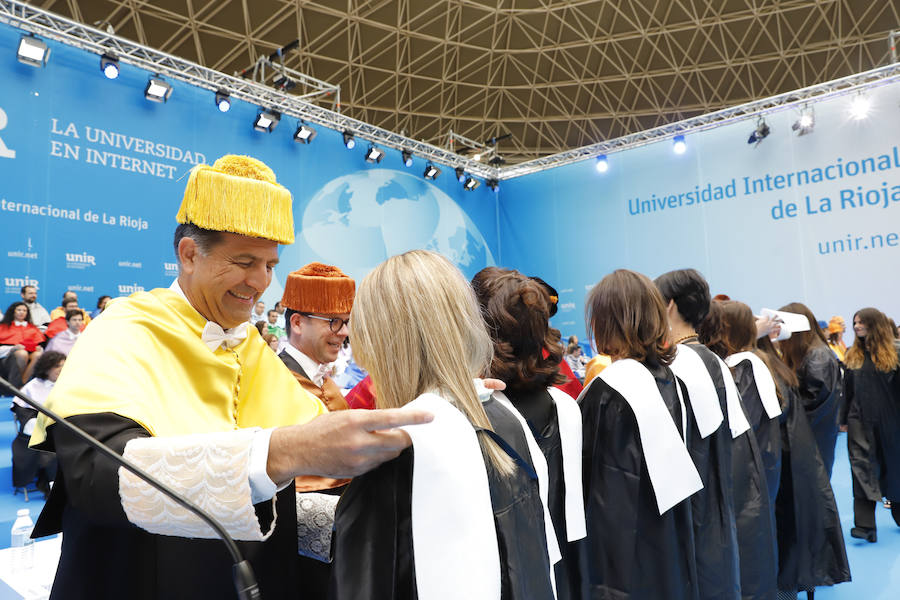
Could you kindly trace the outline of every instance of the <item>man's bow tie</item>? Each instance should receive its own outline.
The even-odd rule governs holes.
[[[208,322],[203,330],[201,337],[201,341],[207,345],[211,351],[215,352],[218,348],[224,344],[226,348],[230,348],[239,344],[247,337],[247,329],[249,324],[245,322],[226,332],[219,324],[212,322]]]

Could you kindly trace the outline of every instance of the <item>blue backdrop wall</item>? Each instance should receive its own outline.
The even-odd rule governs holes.
[[[598,175],[591,160],[503,182],[500,195],[484,187],[464,193],[449,167],[435,183],[423,180],[424,160],[403,168],[399,153],[391,150],[379,166],[363,162],[366,143],[347,151],[339,133],[320,127],[313,145],[296,144],[291,137],[297,122],[286,117],[272,134],[255,132],[250,125],[259,107],[237,101],[225,115],[214,108],[213,93],[176,82],[168,104],[153,104],[142,97],[149,73],[124,65],[117,81],[103,78],[96,55],[53,43],[50,63],[42,70],[23,65],[14,59],[20,31],[0,25],[0,275],[0,306],[9,305],[25,282],[39,286],[42,304],[55,307],[64,289],[78,290],[83,305],[91,308],[98,295],[126,295],[138,289],[167,285],[177,272],[170,241],[188,169],[227,152],[251,154],[267,162],[293,194],[297,243],[282,250],[282,262],[264,299],[270,305],[279,297],[285,273],[315,259],[336,264],[358,279],[386,257],[413,248],[431,248],[451,258],[469,277],[486,265],[499,264],[544,277],[560,291],[560,311],[553,322],[565,335],[585,336],[583,300],[588,289],[614,268],[632,268],[653,277],[673,268],[696,267],[708,277],[714,290],[748,302],[755,311],[800,299],[822,318],[841,313],[848,320],[856,309],[870,304],[900,318],[900,289],[892,269],[900,254],[900,84],[868,91],[873,113],[863,121],[848,118],[849,96],[815,104],[815,131],[800,137],[790,131],[798,112],[789,110],[766,117],[773,133],[756,148],[745,143],[756,122],[745,121],[688,136],[688,152],[675,156],[668,141],[610,155],[610,171]]]
[[[848,115],[853,96],[816,103],[814,132],[799,137],[791,131],[799,111],[791,109],[765,117],[772,133],[756,147],[746,143],[757,121],[744,121],[688,136],[686,154],[675,155],[670,140],[610,155],[608,172],[599,174],[594,159],[504,182],[499,218],[504,263],[544,277],[560,290],[560,311],[553,322],[564,334],[584,336],[584,301],[587,291],[606,274],[617,268],[634,269],[653,278],[671,269],[695,267],[709,279],[713,294],[724,293],[749,304],[756,312],[764,307],[777,308],[791,301],[805,302],[821,320],[840,314],[849,322],[856,309],[874,305],[896,319],[900,316],[900,283],[895,273],[900,255],[900,84],[869,90],[870,116],[856,121]]]
[[[251,125],[259,107],[238,101],[224,114],[215,109],[212,92],[171,81],[174,91],[166,105],[149,102],[142,97],[149,73],[123,64],[119,79],[109,81],[100,73],[98,56],[52,42],[50,62],[42,70],[18,63],[14,54],[21,32],[0,25],[0,272],[3,276],[0,306],[19,299],[19,287],[28,283],[39,287],[39,301],[49,309],[57,306],[63,290],[77,290],[81,306],[91,308],[99,295],[118,296],[169,284],[177,273],[171,238],[187,172],[195,163],[210,163],[223,153],[247,154],[265,161],[293,195],[297,243],[282,249],[281,262],[264,300],[271,306],[280,295],[286,273],[316,259],[337,265],[357,279],[388,256],[414,248],[430,248],[447,256],[469,276],[497,260],[497,196],[485,186],[465,193],[449,168],[433,183],[422,179],[425,162],[417,158],[409,170],[402,165],[400,153],[389,149],[382,163],[371,166],[364,161],[365,142],[347,151],[340,133],[320,127],[312,145],[295,144],[291,136],[298,122],[286,117],[272,133],[255,132]]]

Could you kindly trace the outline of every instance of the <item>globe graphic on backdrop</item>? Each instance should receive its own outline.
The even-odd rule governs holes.
[[[459,267],[468,279],[486,266],[494,266],[494,259],[478,228],[451,198],[437,187],[420,178],[405,172],[385,169],[373,169],[359,171],[333,179],[316,192],[304,210],[297,235],[297,243],[283,249],[280,263],[294,268],[314,260],[336,265],[358,280],[378,264],[391,256],[414,249],[426,249],[440,253]]]

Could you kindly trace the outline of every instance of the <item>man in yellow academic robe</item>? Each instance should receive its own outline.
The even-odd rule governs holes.
[[[178,278],[169,289],[156,289],[111,302],[101,318],[80,337],[48,400],[49,407],[158,477],[217,518],[236,540],[255,570],[264,599],[303,597],[297,566],[297,517],[292,479],[300,474],[349,478],[396,456],[409,443],[407,435],[389,428],[429,419],[427,414],[383,410],[371,420],[367,414],[327,413],[321,401],[304,391],[247,321],[251,308],[270,283],[280,244],[294,242],[290,195],[266,165],[250,157],[224,156],[211,167],[203,165],[192,170],[177,219],[175,247],[180,266]],[[62,552],[51,599],[235,598],[229,553],[204,523],[42,415],[31,445],[58,452],[59,475],[35,528],[35,536],[63,531]]]

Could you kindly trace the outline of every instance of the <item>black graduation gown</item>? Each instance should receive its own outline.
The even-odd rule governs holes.
[[[775,508],[778,545],[778,588],[787,591],[801,591],[851,580],[839,515],[829,478],[817,447],[816,441],[798,397],[798,391],[778,381],[782,411],[779,421],[782,438],[782,458],[781,479]]]
[[[844,387],[845,393],[845,416],[843,420],[848,426],[848,449],[851,465],[854,498],[879,502],[883,496],[892,501],[900,502],[900,368],[886,374],[878,371],[867,353],[860,369],[848,369],[845,373]]]
[[[767,490],[769,494],[769,503],[773,508],[780,480],[781,458],[781,437],[778,418],[769,418],[762,404],[753,374],[752,365],[748,359],[737,364],[732,370],[737,387],[742,399],[745,411],[756,438],[764,469]]]
[[[833,468],[835,448],[838,432],[838,420],[842,394],[840,364],[833,352],[824,344],[819,344],[810,349],[797,373],[799,381],[799,394],[823,462],[830,478]]]
[[[579,546],[581,551],[582,597],[594,599],[673,600],[696,600],[698,596],[695,552],[690,500],[686,499],[660,515],[641,446],[637,421],[627,401],[616,391],[598,377],[580,398],[583,420],[583,463],[587,537]],[[651,369],[666,405],[680,432],[682,426],[682,412],[675,387],[676,381],[669,368],[656,366]],[[694,427],[688,414],[688,427]]]
[[[774,600],[777,595],[777,546],[773,504],[770,500],[764,466],[755,434],[751,429],[732,440],[732,473],[734,505],[740,564],[740,587],[742,600]],[[724,388],[725,383],[720,369],[717,365],[710,371],[717,389]],[[747,412],[741,399],[741,408],[746,416]],[[704,356],[704,362],[710,367]]]
[[[576,544],[567,542],[567,534],[565,512],[565,482],[563,474],[563,465],[561,439],[555,403],[547,390],[544,388],[527,392],[507,390],[506,395],[527,421],[548,464],[549,494],[548,507],[554,527],[562,558],[555,566],[558,600],[575,600],[580,598],[580,577],[578,573],[578,558]]]
[[[718,430],[704,439],[701,438],[694,419],[694,426],[690,428],[689,449],[705,488],[691,496],[692,515],[695,539],[699,595],[701,599],[720,600],[740,598],[740,584],[739,555],[734,507],[732,473],[732,439],[729,424],[725,390],[717,357],[702,344],[690,344],[690,348],[698,353],[711,375],[718,374],[713,380],[724,419]]]
[[[350,481],[338,504],[332,543],[333,566],[329,597],[333,600],[414,600],[418,599],[413,551],[411,504],[414,449],[409,447],[396,458]],[[506,600],[552,600],[542,503],[523,431],[519,422],[506,408],[493,400],[489,400],[483,405],[494,430],[530,468],[531,474],[519,466],[512,477],[501,480],[489,467],[488,476],[501,565],[501,599]]]
[[[81,600],[109,600],[237,599],[232,582],[232,560],[224,544],[218,539],[193,539],[153,535],[128,522],[119,499],[118,466],[57,425],[52,425],[42,449],[56,450],[59,460],[59,472],[49,498],[35,526],[34,538],[63,531],[62,551],[50,599]],[[236,542],[244,557],[251,562],[264,599],[296,599],[303,586],[297,572],[297,540],[294,487],[290,486],[277,495],[276,506],[278,518],[274,533],[266,542]],[[120,453],[130,439],[150,436],[136,421],[111,413],[75,415],[69,420]],[[255,506],[257,515],[265,529],[273,519],[271,503],[267,501]]]

